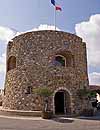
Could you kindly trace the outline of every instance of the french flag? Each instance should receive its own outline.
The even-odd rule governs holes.
[[[56,10],[61,11],[62,11],[61,7],[57,5],[56,4],[55,0],[51,0],[51,3],[54,5]]]

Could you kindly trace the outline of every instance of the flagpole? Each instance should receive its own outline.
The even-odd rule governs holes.
[[[56,10],[60,10],[61,12],[61,7],[57,5],[56,6],[55,0],[51,0],[51,2],[55,8],[53,9],[55,9],[54,12],[54,20],[55,32],[56,30]]]
[[[53,9],[55,9],[54,14],[54,20],[55,32],[56,30],[56,7]]]

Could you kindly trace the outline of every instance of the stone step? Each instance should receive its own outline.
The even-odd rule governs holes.
[[[36,117],[40,117],[41,115],[41,111],[27,111],[15,110],[1,109],[0,110],[0,115],[14,116],[25,116]]]

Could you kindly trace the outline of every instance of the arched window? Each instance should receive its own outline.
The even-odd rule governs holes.
[[[55,59],[54,60],[54,65],[62,66],[66,66],[66,58],[65,57],[60,55],[56,55]]]
[[[7,67],[7,71],[11,70],[15,68],[16,68],[16,57],[15,56],[11,56],[8,60]]]
[[[71,67],[74,67],[74,63],[75,65],[74,60],[74,56],[70,53],[72,52],[66,51],[62,51],[64,52],[59,52],[55,57],[53,61],[53,64],[57,66]]]

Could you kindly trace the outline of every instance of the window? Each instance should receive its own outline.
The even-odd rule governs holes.
[[[64,46],[67,47],[69,46],[69,42],[65,41],[64,42]]]
[[[65,57],[59,55],[55,57],[54,61],[54,65],[63,66],[65,66],[66,62],[66,61]]]
[[[8,60],[7,67],[7,71],[11,70],[15,68],[16,68],[16,57],[15,56],[11,56]]]
[[[32,92],[32,87],[30,86],[28,86],[26,90],[26,93],[24,94],[31,94]]]
[[[74,67],[74,56],[70,53],[72,52],[66,51],[61,51],[63,52],[58,52],[60,53],[56,55],[53,61],[53,65],[59,66],[70,67]]]

